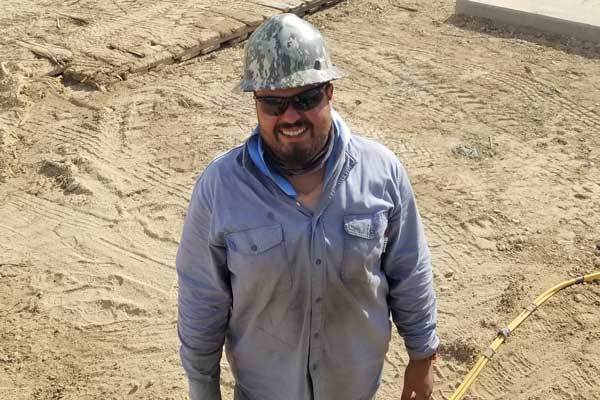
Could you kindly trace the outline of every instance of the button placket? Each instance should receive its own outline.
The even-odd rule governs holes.
[[[315,399],[319,399],[319,376],[321,352],[322,343],[321,330],[323,299],[323,281],[325,273],[325,260],[322,258],[324,254],[323,244],[325,239],[320,217],[316,217],[313,221],[311,239],[312,243],[312,259],[313,267],[310,272],[311,276],[312,286],[311,294],[312,302],[310,337],[310,346],[309,363]]]

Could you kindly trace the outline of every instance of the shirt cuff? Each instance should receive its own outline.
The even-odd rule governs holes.
[[[219,382],[215,381],[209,382],[202,382],[195,380],[189,379],[189,390],[190,400],[221,400],[220,386]]]
[[[434,331],[432,336],[428,342],[424,345],[420,345],[418,349],[413,349],[409,348],[408,344],[405,338],[405,345],[407,348],[407,352],[409,356],[410,360],[422,360],[427,358],[431,356],[438,351],[439,343],[439,339]]]

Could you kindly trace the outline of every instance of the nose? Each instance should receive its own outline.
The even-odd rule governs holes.
[[[284,112],[280,117],[280,122],[292,124],[298,121],[302,117],[300,114],[291,103],[290,103]]]

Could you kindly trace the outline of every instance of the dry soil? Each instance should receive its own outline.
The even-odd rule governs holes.
[[[0,72],[0,399],[186,399],[187,384],[177,355],[175,253],[193,181],[213,157],[244,140],[256,123],[251,96],[230,91],[242,73],[243,43],[174,65],[162,66],[103,87],[63,79],[56,65],[15,44],[17,39],[37,42],[56,29],[83,30],[93,37],[92,28],[67,18],[57,21],[50,1],[2,1],[0,56],[6,73]],[[454,16],[452,0],[394,1],[350,0],[308,17],[326,35],[335,61],[348,75],[335,84],[334,105],[355,131],[385,143],[401,158],[409,170],[432,249],[442,342],[441,359],[435,368],[435,400],[447,399],[485,345],[541,291],[568,278],[600,269],[600,48],[594,45]],[[466,398],[517,400],[600,399],[600,286],[582,285],[562,291],[524,323],[487,367]],[[406,357],[401,341],[395,336],[391,345],[379,399],[398,400]],[[178,4],[155,0],[147,12],[161,15]],[[223,392],[230,400],[233,381],[224,362]],[[80,1],[71,0],[62,5],[77,8]],[[140,1],[136,16],[145,13]]]

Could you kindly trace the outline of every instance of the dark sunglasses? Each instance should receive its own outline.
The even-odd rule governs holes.
[[[298,111],[302,112],[307,111],[317,106],[322,101],[324,93],[323,90],[329,83],[325,83],[306,90],[293,96],[287,97],[263,96],[254,96],[262,111],[267,114],[273,116],[280,116],[285,112],[290,104]]]

